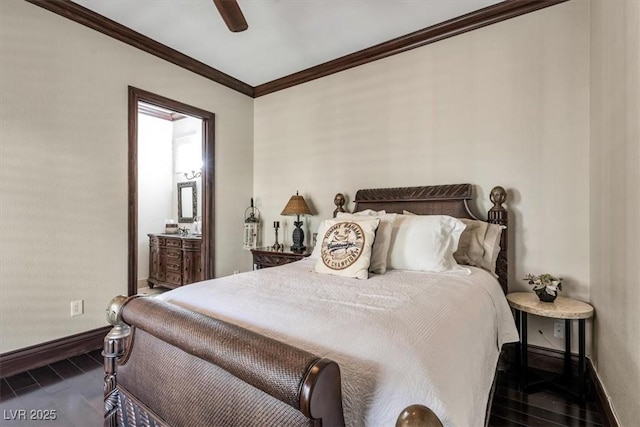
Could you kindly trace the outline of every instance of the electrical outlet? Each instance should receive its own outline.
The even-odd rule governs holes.
[[[561,322],[554,322],[554,337],[559,338],[564,338],[564,324]]]
[[[73,317],[81,315],[84,313],[84,301],[82,300],[71,301],[71,317]]]
[[[233,272],[234,276],[235,274],[239,274],[239,270],[234,270]]]

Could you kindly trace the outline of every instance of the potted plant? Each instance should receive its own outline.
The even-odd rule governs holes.
[[[527,274],[524,279],[533,287],[533,291],[537,294],[540,300],[544,302],[552,302],[556,299],[558,292],[562,290],[562,279],[548,274],[543,274],[536,276],[531,274]]]

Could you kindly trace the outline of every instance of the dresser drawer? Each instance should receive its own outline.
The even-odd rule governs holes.
[[[180,273],[168,272],[166,274],[166,282],[177,285],[182,285],[182,276]]]
[[[180,248],[181,244],[181,240],[180,239],[176,239],[170,238],[171,239],[166,239],[166,246],[169,248]]]
[[[200,249],[201,243],[201,241],[185,240],[183,243],[183,248],[186,249]]]
[[[268,248],[259,248],[257,249],[252,249],[251,251],[253,255],[253,261],[257,269],[278,266],[297,261],[310,255],[310,251],[303,252],[301,253],[289,251],[274,251]]]
[[[182,265],[181,260],[177,260],[168,259],[165,263],[165,267],[168,274],[170,272],[181,273],[182,269]]]
[[[179,249],[166,249],[165,254],[167,260],[180,260],[182,257],[181,250]]]

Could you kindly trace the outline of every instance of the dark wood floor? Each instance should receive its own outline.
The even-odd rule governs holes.
[[[102,425],[103,409],[103,380],[102,359],[99,350],[0,380],[0,426],[42,426],[89,427]],[[498,377],[498,382],[492,408],[490,426],[496,427],[525,426],[586,426],[607,426],[595,402],[589,401],[584,404],[579,404],[570,396],[554,390],[542,388],[539,392],[528,394],[520,391],[515,376],[506,372],[501,372]],[[56,420],[50,421],[29,420],[30,412],[38,410],[56,410]],[[26,420],[11,420],[20,415],[20,410],[26,411]]]
[[[501,372],[498,377],[489,426],[497,427],[528,426],[552,427],[557,426],[608,426],[601,410],[593,398],[587,398],[586,402],[581,404],[571,395],[551,386],[540,386],[535,393],[526,393],[520,390],[519,384],[515,375],[507,372]]]

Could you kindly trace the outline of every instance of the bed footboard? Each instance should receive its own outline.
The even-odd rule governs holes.
[[[107,318],[114,327],[106,337],[103,352],[105,363],[105,426],[143,425],[148,426],[188,426],[237,425],[248,426],[279,425],[344,426],[339,366],[334,362],[237,326],[149,297],[120,297],[113,299],[107,310]]]

